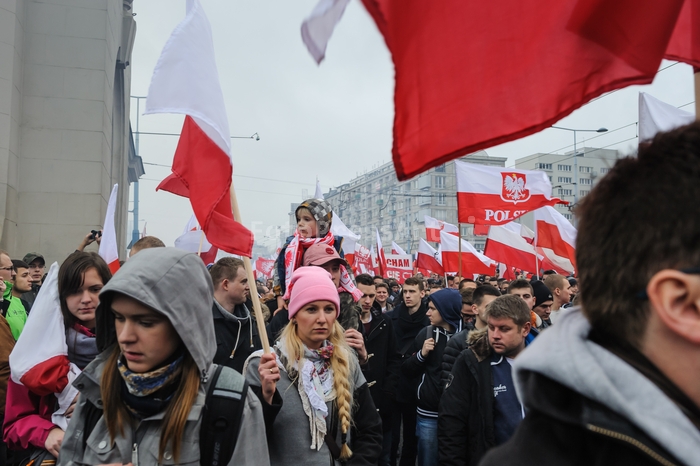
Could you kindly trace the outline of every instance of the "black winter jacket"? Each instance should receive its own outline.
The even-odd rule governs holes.
[[[456,360],[463,350],[467,348],[467,340],[469,332],[475,329],[474,325],[470,322],[465,329],[453,335],[448,342],[444,350],[442,362],[442,368],[441,383],[443,388],[446,386],[449,375]]]
[[[439,464],[443,466],[475,466],[486,452],[495,445],[493,413],[493,380],[491,366],[491,350],[489,345],[487,331],[475,331],[469,337],[470,347],[463,351],[455,362],[446,388],[440,400],[438,426]],[[533,445],[541,444],[541,440]]]
[[[382,420],[384,430],[391,429],[391,422],[394,405],[394,401],[399,374],[401,358],[396,349],[395,337],[391,321],[381,311],[375,302],[372,312],[372,318],[369,331],[364,334],[366,350],[369,358],[367,363],[361,366],[362,371],[367,381],[372,398]]]
[[[504,444],[490,451],[479,465],[486,466],[533,466],[538,465],[585,466],[626,465],[644,466],[681,464],[670,453],[623,417],[604,406],[540,374],[530,372],[523,388],[530,403],[530,408],[512,438]],[[542,443],[542,439],[546,439],[546,448],[534,448]]]
[[[430,325],[430,321],[426,314],[427,310],[427,299],[424,299],[420,307],[414,314],[410,315],[404,302],[402,302],[391,311],[384,314],[391,322],[396,339],[397,351],[403,360],[409,357],[414,353],[413,344],[416,337],[421,330]],[[419,381],[419,377],[410,377],[401,370],[399,378],[396,395],[397,401],[401,403],[413,403],[416,399],[416,389]]]
[[[417,412],[422,415],[433,417],[437,415],[439,403],[443,390],[443,386],[441,382],[443,353],[446,346],[452,334],[448,333],[440,327],[428,326],[416,336],[413,345],[413,354],[402,363],[402,371],[410,377],[419,377],[420,381],[416,391],[417,399]],[[424,359],[421,350],[425,340],[433,337],[435,341],[435,347]]]
[[[230,367],[241,373],[244,364],[249,355],[263,347],[258,333],[257,326],[253,313],[249,313],[250,317],[247,321],[232,321],[224,318],[215,302],[212,309],[217,348],[214,358],[214,363]],[[243,318],[246,314],[242,304],[234,307],[234,316]],[[252,304],[250,300],[245,303],[248,309],[252,309]]]

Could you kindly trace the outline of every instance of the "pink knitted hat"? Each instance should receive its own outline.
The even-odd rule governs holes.
[[[288,306],[288,314],[290,320],[303,307],[309,303],[320,300],[326,300],[332,302],[336,308],[336,317],[338,317],[340,312],[339,307],[339,295],[336,287],[329,272],[320,267],[312,266],[301,267],[294,271],[290,284],[290,300]]]

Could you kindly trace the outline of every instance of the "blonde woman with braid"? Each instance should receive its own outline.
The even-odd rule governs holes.
[[[343,328],[337,322],[339,311],[339,299],[337,290],[329,273],[320,267],[302,267],[294,271],[290,284],[289,322],[282,332],[279,340],[270,354],[255,353],[247,360],[244,372],[249,383],[262,402],[267,434],[271,465],[302,465],[307,466],[337,464],[360,465],[376,465],[381,452],[382,432],[380,419],[373,402],[355,354],[345,340]]]

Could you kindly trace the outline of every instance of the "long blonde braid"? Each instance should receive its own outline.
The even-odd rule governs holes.
[[[352,452],[347,444],[347,435],[352,424],[351,412],[353,401],[353,393],[350,386],[351,372],[351,363],[352,351],[346,341],[343,328],[336,320],[331,330],[329,341],[334,347],[330,363],[331,369],[333,373],[334,389],[336,393],[335,405],[338,413],[342,435],[342,443],[340,459],[345,462],[352,456]],[[294,365],[297,361],[301,364],[304,353],[304,345],[296,333],[296,327],[291,321],[282,331],[280,338],[284,343],[284,349],[290,359],[286,364],[288,373],[294,370]]]
[[[349,432],[352,420],[351,417],[351,412],[353,401],[353,393],[350,388],[351,368],[350,364],[352,355],[351,350],[345,339],[344,330],[336,320],[333,327],[329,340],[334,346],[333,354],[330,361],[332,371],[334,378],[334,387],[336,394],[335,402],[339,418],[342,435],[342,444],[340,458],[342,461],[346,461],[352,456],[352,452],[347,444],[347,436]]]

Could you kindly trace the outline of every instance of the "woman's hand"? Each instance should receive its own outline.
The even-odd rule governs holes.
[[[264,401],[271,405],[276,388],[276,384],[280,379],[280,371],[276,361],[276,356],[273,352],[261,355],[260,362],[258,369]]]
[[[64,415],[67,419],[71,418],[78,400],[79,394],[78,394],[66,410],[64,414]]]
[[[65,432],[57,427],[52,429],[49,433],[45,442],[45,447],[48,452],[57,458],[61,447],[62,441],[64,437]]]
[[[285,310],[288,309],[288,305],[287,303],[281,295],[279,295],[278,297],[277,295],[277,300],[278,308],[276,312],[275,310],[275,313],[280,310],[285,309]]]

